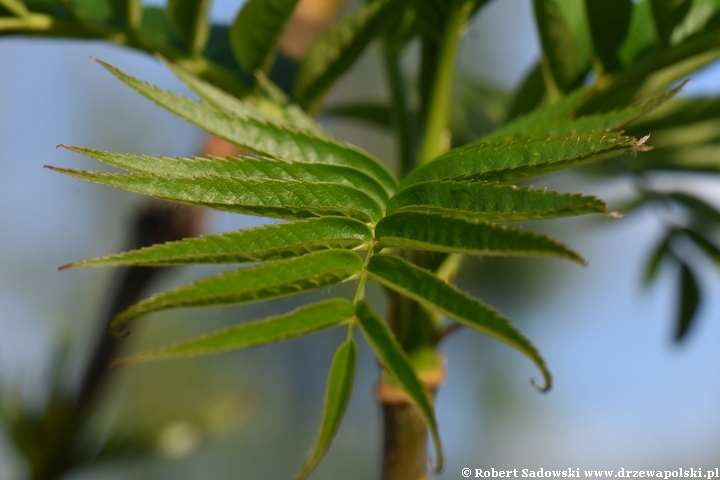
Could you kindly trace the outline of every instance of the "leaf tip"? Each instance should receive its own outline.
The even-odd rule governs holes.
[[[75,263],[69,263],[59,266],[57,270],[60,271],[75,267]]]
[[[538,390],[539,392],[544,393],[548,392],[552,387],[552,380],[550,374],[546,372],[543,372],[544,378],[544,385],[541,386],[536,382],[535,378],[531,378],[530,382],[534,388]]]
[[[619,212],[611,211],[612,212],[607,212],[606,215],[609,218],[615,219],[619,219],[624,218],[624,215],[623,214]]]
[[[442,456],[438,456],[437,464],[434,463],[432,459],[428,459],[428,466],[434,473],[438,473],[442,471],[443,467],[443,460]]]

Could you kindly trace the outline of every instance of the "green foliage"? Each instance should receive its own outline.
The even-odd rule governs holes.
[[[506,319],[489,307],[438,278],[430,272],[419,268],[396,256],[383,254],[374,256],[368,264],[368,270],[373,277],[388,287],[429,307],[438,310],[461,323],[508,344],[526,354],[538,367],[545,378],[544,390],[551,388],[551,377],[543,359],[529,341]]]
[[[327,392],[325,399],[324,413],[319,434],[315,444],[304,465],[294,479],[301,480],[307,477],[320,462],[327,451],[340,425],[351,396],[357,359],[357,347],[352,335],[352,331],[350,328],[348,338],[337,350],[332,362],[328,378]]]
[[[617,57],[617,52],[628,33],[634,3],[630,0],[585,0],[595,54],[602,65],[604,71],[612,72],[620,67]]]
[[[141,0],[109,0],[110,7],[115,15],[120,18],[127,27],[131,30],[137,30],[141,24],[143,10]]]
[[[660,44],[666,47],[670,42],[670,38],[676,26],[681,23],[691,7],[692,0],[649,0],[655,26]]]
[[[378,0],[367,3],[333,27],[314,43],[299,66],[298,76],[296,81],[295,94],[299,104],[308,110],[313,110],[332,84],[350,67],[372,40],[393,24],[401,10],[402,3],[389,0]]]
[[[141,249],[72,263],[60,268],[114,266],[157,266],[259,262],[300,256],[314,251],[330,249],[368,249],[373,237],[372,230],[362,222],[348,217],[324,217],[270,225],[234,232],[229,232],[219,235],[209,235],[146,247]]]
[[[378,357],[381,363],[400,389],[405,392],[421,413],[429,428],[436,449],[437,457],[434,467],[437,471],[443,467],[443,454],[434,411],[429,394],[418,378],[407,356],[400,345],[394,337],[389,327],[368,303],[361,301],[357,306],[357,318],[359,326]],[[371,261],[382,257],[374,256]]]
[[[451,213],[398,212],[387,216],[378,222],[375,233],[381,247],[400,248],[416,250],[455,253],[466,253],[478,255],[526,256],[539,255],[553,256],[573,260],[582,264],[586,262],[575,252],[545,236],[513,228],[493,225],[482,221],[466,218],[462,215],[456,216]]]
[[[257,69],[267,69],[270,57],[286,23],[299,0],[248,0],[243,6],[231,28],[231,38],[233,51],[240,67],[246,72],[252,74]]]
[[[579,68],[575,44],[569,27],[556,0],[534,0],[533,5],[542,47],[544,52],[543,59],[543,72],[546,79],[554,88],[563,91],[568,91],[575,81]]]
[[[157,294],[129,307],[111,322],[115,331],[136,317],[165,309],[238,304],[271,300],[347,282],[356,285],[354,299],[333,298],[264,320],[254,321],[124,359],[123,364],[214,353],[263,345],[347,324],[348,338],[338,349],[330,369],[324,413],[317,441],[297,478],[306,478],[321,460],[338,429],[351,394],[357,355],[352,329],[358,325],[384,368],[383,383],[403,390],[429,428],[441,467],[442,455],[433,405],[419,374],[430,367],[418,360],[450,331],[443,317],[504,342],[527,356],[543,373],[543,390],[551,388],[551,375],[537,349],[504,316],[452,285],[463,255],[551,256],[584,263],[581,255],[551,238],[504,223],[608,212],[605,202],[594,197],[517,186],[527,179],[619,156],[621,160],[594,171],[639,177],[636,207],[667,204],[684,216],[670,222],[649,260],[645,280],[653,281],[662,265],[671,261],[680,271],[676,339],[683,339],[693,324],[702,296],[693,266],[698,255],[720,265],[720,248],[712,235],[720,225],[719,209],[695,194],[651,190],[647,176],[670,171],[718,171],[720,99],[674,99],[688,73],[719,57],[716,29],[720,6],[714,1],[534,0],[534,8],[543,55],[514,96],[467,81],[453,99],[453,74],[459,40],[470,17],[486,3],[478,0],[369,0],[321,34],[300,62],[289,99],[267,77],[278,42],[297,0],[248,1],[230,28],[207,21],[208,0],[170,0],[166,9],[144,9],[134,0],[51,2],[0,0],[0,35],[25,34],[105,39],[162,56],[167,66],[197,97],[198,101],[156,88],[100,61],[103,66],[126,85],[186,121],[249,152],[232,158],[176,158],[129,155],[78,147],[67,148],[129,173],[104,173],[50,167],[69,176],[175,202],[287,221],[252,229],[187,239],[78,262],[64,267],[187,265],[191,264],[257,263]],[[360,102],[331,109],[329,113],[363,120],[393,131],[398,136],[401,175],[395,175],[379,159],[329,134],[314,119],[329,91],[373,41],[380,39],[392,99],[382,104]],[[387,323],[371,307],[364,292],[368,281],[378,282],[391,292]],[[399,60],[414,37],[419,37],[420,78],[406,79]],[[592,85],[583,85],[592,66],[595,74]]]
[[[357,254],[343,250],[326,250],[291,259],[280,260],[267,264],[224,273],[158,294],[137,303],[115,317],[110,327],[116,331],[134,317],[161,310],[184,307],[213,306],[238,304],[275,298],[310,291],[356,278],[362,271],[362,261]]]
[[[191,54],[195,56],[200,55],[206,47],[210,32],[210,26],[207,17],[210,0],[169,0],[167,9],[173,22],[178,32],[188,46]]]
[[[578,253],[543,235],[496,223],[608,212],[604,203],[598,198],[511,186],[518,180],[636,150],[642,143],[615,130],[655,108],[673,94],[601,115],[573,116],[581,98],[577,95],[520,118],[473,143],[452,150],[410,173],[401,184],[376,158],[334,138],[264,81],[269,97],[250,97],[240,100],[172,65],[173,72],[200,97],[200,103],[158,89],[103,63],[116,77],[154,102],[211,133],[263,156],[227,158],[178,158],[137,156],[69,146],[65,147],[130,173],[104,173],[52,168],[75,177],[164,199],[232,212],[289,219],[287,223],[189,239],[74,263],[66,266],[160,265],[260,262],[258,266],[227,272],[158,294],[133,305],[116,317],[111,326],[116,332],[132,318],[164,309],[237,304],[296,294],[357,279],[356,314],[346,312],[349,301],[338,299],[306,307],[288,314],[235,327],[126,359],[123,363],[214,353],[273,342],[345,323],[358,324],[391,377],[418,407],[435,438],[439,465],[443,459],[431,404],[407,356],[391,331],[363,299],[366,280],[374,280],[438,313],[500,340],[522,351],[542,370],[546,390],[550,385],[550,374],[536,349],[503,317],[479,301],[454,288],[432,272],[393,255],[377,254],[382,249],[458,254],[491,255],[552,256],[585,263]],[[325,453],[342,417],[351,388],[355,349],[350,338],[338,353],[331,370],[324,419],[317,443],[299,477],[305,477]],[[367,250],[364,268],[361,256],[349,250]]]
[[[343,299],[333,299],[299,308],[287,314],[231,327],[171,346],[135,355],[116,362],[115,366],[148,361],[213,354],[263,345],[313,333],[325,329],[337,326],[352,319],[356,313],[352,303]]]

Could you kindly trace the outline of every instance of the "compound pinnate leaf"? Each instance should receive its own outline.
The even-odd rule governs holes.
[[[329,448],[341,423],[351,396],[357,361],[357,345],[351,336],[337,350],[332,361],[328,378],[323,417],[319,434],[308,458],[299,473],[295,476],[295,480],[305,480],[322,459]]]
[[[386,286],[430,308],[438,310],[459,322],[507,344],[523,353],[533,361],[543,374],[545,385],[540,389],[547,390],[551,388],[551,377],[544,361],[534,346],[506,319],[486,305],[438,278],[430,272],[420,268],[394,255],[381,254],[371,257],[367,268],[370,276]]]
[[[615,133],[586,133],[575,135],[523,141],[510,141],[495,144],[483,143],[472,144],[454,149],[431,162],[411,172],[402,182],[401,189],[420,182],[450,178],[457,179],[510,182],[531,177],[633,151],[639,145],[636,139]]]
[[[208,19],[208,11],[211,0],[169,0],[167,8],[172,21],[180,35],[188,46],[192,55],[200,55],[207,44],[210,32],[210,25]]]
[[[221,158],[217,157],[188,159],[186,158],[154,157],[115,153],[86,148],[61,145],[68,149],[88,156],[103,163],[129,171],[176,177],[193,177],[199,175],[217,175],[241,179],[250,178],[276,180],[293,180],[341,184],[357,188],[371,196],[382,206],[386,205],[389,199],[388,194],[376,180],[359,170],[341,165],[297,162],[251,157],[233,157]]]
[[[339,217],[323,217],[264,226],[216,235],[209,235],[161,244],[116,254],[81,261],[66,265],[60,268],[81,267],[122,266],[156,266],[258,262],[294,257],[321,250],[336,249],[360,249],[368,246],[372,240],[373,234],[369,227],[363,223],[354,219]]]
[[[313,43],[299,66],[296,83],[295,94],[300,104],[307,109],[312,110],[315,104],[320,100],[330,87],[349,67],[353,65],[368,44],[393,22],[401,10],[402,2],[395,2],[388,0],[379,0],[364,4],[356,11],[331,28]]]
[[[164,292],[155,295],[139,302],[117,315],[111,323],[110,328],[115,331],[133,318],[152,312],[168,309],[186,307],[217,306],[245,303],[276,298],[301,293],[346,281],[355,277],[362,271],[363,265],[361,258],[355,253],[343,250],[327,250],[312,253],[304,256],[224,273]]]
[[[382,217],[382,209],[374,199],[356,188],[343,185],[290,180],[252,179],[239,179],[216,175],[200,175],[178,178],[143,173],[127,174],[113,174],[47,167],[53,170],[84,180],[156,197],[165,200],[245,214],[291,219],[331,215],[349,216],[364,221],[376,221]]]
[[[386,216],[377,224],[375,235],[382,247],[454,253],[465,253],[478,255],[513,256],[550,256],[568,259],[584,265],[584,260],[579,254],[548,237],[543,235],[519,229],[506,227],[466,218],[443,214],[424,212],[399,212]]]
[[[469,217],[487,221],[511,221],[532,220],[590,213],[607,213],[607,208],[604,202],[594,197],[537,190],[512,186],[463,181],[430,181],[415,184],[398,192],[390,201],[387,208],[388,215],[397,211],[422,211]]]
[[[368,303],[361,301],[357,306],[357,317],[360,328],[382,364],[388,372],[419,410],[429,428],[436,450],[437,459],[434,468],[438,470],[442,468],[443,460],[443,454],[433,407],[427,390],[421,383],[413,369],[407,356],[386,324]],[[374,256],[370,261],[370,263],[379,256]]]
[[[124,83],[157,104],[205,131],[241,147],[259,154],[291,161],[301,161],[311,163],[325,163],[346,165],[365,172],[382,184],[389,193],[394,193],[397,186],[397,180],[385,166],[369,155],[353,147],[293,129],[290,125],[269,121],[268,116],[249,104],[243,104],[245,116],[234,115],[163,90],[134,78],[103,62],[97,61]]]
[[[337,326],[355,317],[354,305],[346,299],[332,299],[299,308],[287,314],[272,317],[262,320],[229,327],[170,346],[160,348],[134,355],[117,361],[114,366],[185,357],[209,355],[268,344],[310,334],[325,329]]]
[[[267,68],[269,60],[286,23],[299,0],[249,0],[244,3],[231,28],[231,43],[235,57],[244,71],[251,74],[257,69]]]
[[[700,300],[700,293],[695,276],[687,264],[681,262],[680,275],[680,290],[678,310],[678,317],[675,335],[675,341],[680,342],[685,338],[691,327],[696,316],[697,310]]]

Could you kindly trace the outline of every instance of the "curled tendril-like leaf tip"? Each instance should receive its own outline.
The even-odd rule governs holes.
[[[432,459],[428,459],[428,467],[435,473],[439,473],[443,468],[443,463],[441,458],[436,466]]]
[[[128,337],[130,334],[130,332],[126,325],[112,326],[111,324],[110,328],[110,332],[115,339],[120,339]]]
[[[552,381],[550,376],[546,374],[545,379],[545,385],[541,386],[536,382],[535,378],[531,378],[530,382],[534,388],[543,393],[547,392],[551,389],[552,385]]]

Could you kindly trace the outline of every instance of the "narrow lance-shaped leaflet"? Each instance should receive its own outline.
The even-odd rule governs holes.
[[[157,266],[259,262],[301,256],[315,251],[331,249],[363,249],[369,246],[373,237],[372,232],[367,225],[357,220],[341,217],[322,217],[257,227],[215,235],[208,235],[155,245],[136,250],[84,260],[65,265],[60,269],[76,267],[135,266]]]
[[[357,317],[360,328],[382,364],[418,409],[428,426],[436,451],[437,459],[433,466],[434,470],[441,470],[443,463],[443,453],[433,407],[428,392],[416,375],[406,355],[388,327],[371,306],[366,301],[360,301],[357,306]]]
[[[325,329],[336,327],[355,317],[354,305],[347,300],[338,298],[304,306],[286,314],[230,327],[169,346],[159,348],[124,358],[115,362],[114,367],[144,362],[209,355],[268,344],[310,334]]]
[[[138,302],[116,316],[110,324],[111,330],[116,331],[134,317],[161,310],[185,307],[216,306],[246,303],[292,295],[332,285],[355,278],[362,271],[363,263],[360,257],[355,253],[342,250],[326,250],[312,253],[304,256],[224,273],[164,292]]]
[[[549,390],[551,386],[551,376],[544,361],[535,347],[506,319],[486,305],[438,278],[430,272],[420,268],[394,255],[381,254],[371,257],[367,268],[370,276],[384,285],[430,308],[435,309],[469,327],[503,342],[520,351],[533,361],[540,370],[545,380],[544,386],[539,388],[544,391]]]

